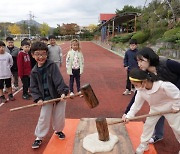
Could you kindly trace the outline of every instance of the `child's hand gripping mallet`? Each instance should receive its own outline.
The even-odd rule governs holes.
[[[84,95],[82,96],[86,99],[85,100],[90,108],[94,108],[99,105],[99,102],[93,91],[93,90],[90,85],[91,84],[87,84],[81,87],[81,93],[83,94],[80,94],[78,93],[73,96],[65,96],[64,98],[60,98],[52,99],[47,101],[43,101],[43,105],[50,103],[53,103],[57,101],[63,101],[61,100],[75,97],[82,95]],[[33,104],[28,105],[15,108],[9,110],[12,111],[10,112],[15,111],[23,109],[32,107],[37,106],[39,105],[36,103],[35,103]]]

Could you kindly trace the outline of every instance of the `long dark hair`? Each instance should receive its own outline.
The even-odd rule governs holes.
[[[150,66],[155,66],[155,67],[159,65],[159,57],[151,48],[145,47],[138,51],[136,55],[137,59],[141,59],[140,60],[144,57],[144,58],[148,59]]]

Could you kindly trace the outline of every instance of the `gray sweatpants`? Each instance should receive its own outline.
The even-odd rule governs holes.
[[[66,102],[61,102],[57,103],[52,103],[44,105],[41,108],[39,119],[35,130],[35,136],[41,138],[45,137],[46,136],[48,132],[50,127],[51,121],[52,119],[52,124],[53,130],[58,132],[63,130],[63,129],[65,125],[65,114]]]

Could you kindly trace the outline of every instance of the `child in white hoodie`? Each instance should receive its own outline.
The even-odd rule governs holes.
[[[12,94],[11,79],[12,74],[11,72],[11,68],[13,64],[13,60],[11,55],[9,53],[5,52],[5,43],[1,41],[0,42],[0,103],[6,103],[7,101],[4,95],[3,94],[4,82],[6,85],[6,86],[8,93],[8,97],[10,101],[14,101],[14,98]]]
[[[128,118],[130,118],[134,117],[136,113],[140,110],[145,101],[147,101],[150,107],[150,109],[149,113],[151,113],[167,111],[173,110],[171,111],[175,113],[168,114],[164,114],[164,115],[173,131],[177,140],[180,144],[180,111],[179,113],[180,107],[180,92],[178,88],[173,84],[169,82],[165,82],[160,80],[152,73],[148,73],[145,71],[138,69],[132,69],[130,73],[130,80],[137,90],[137,95],[136,95],[134,104],[132,106],[124,119],[124,121],[128,121]],[[136,154],[143,154],[145,150],[146,152],[148,149],[148,142],[151,137],[152,137],[154,130],[154,128],[161,115],[157,116],[155,116],[146,118],[146,119],[141,137],[141,142],[137,149],[136,150]]]

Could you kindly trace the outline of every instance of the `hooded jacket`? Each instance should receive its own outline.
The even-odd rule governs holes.
[[[68,86],[65,84],[62,76],[59,70],[59,69],[55,63],[48,59],[44,65],[45,69],[46,67],[47,78],[47,82],[49,90],[50,95],[53,99],[58,97],[62,95],[60,94],[64,94],[67,95],[69,90]],[[44,100],[45,97],[44,92],[42,81],[42,73],[41,75],[38,71],[38,68],[37,63],[32,70],[30,77],[30,91],[32,95],[34,102],[36,102],[41,99]]]

